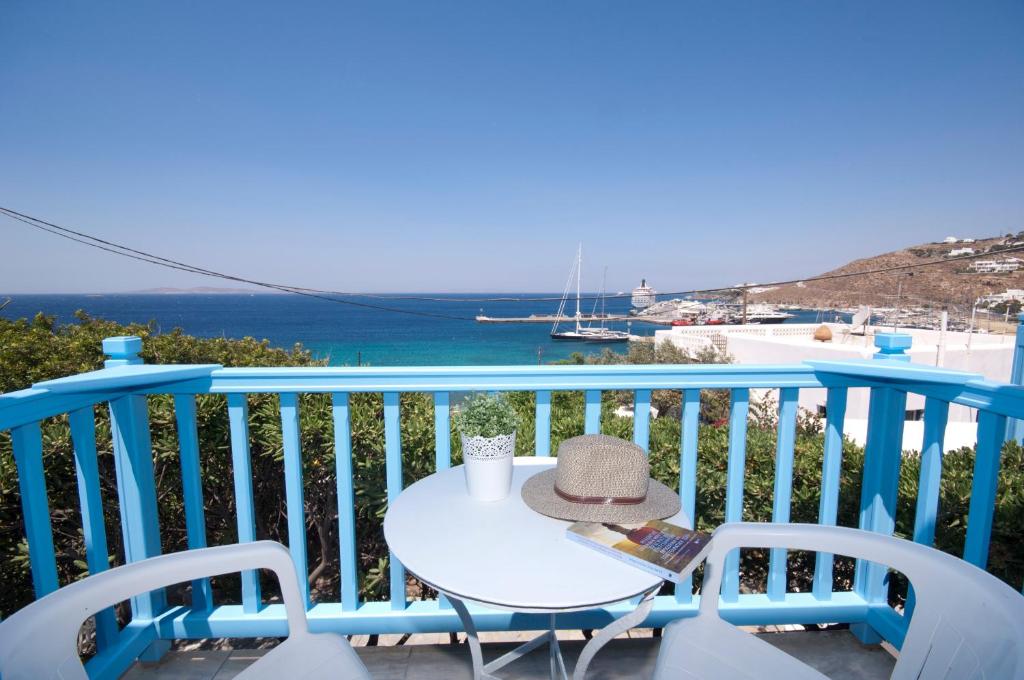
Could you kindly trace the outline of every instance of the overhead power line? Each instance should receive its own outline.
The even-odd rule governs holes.
[[[140,251],[31,217],[0,206],[1,214],[51,234],[122,256],[156,265],[206,276],[243,283],[346,305],[425,317],[473,321],[473,318],[446,314],[404,309],[334,298],[309,289],[303,289],[230,275],[172,260]]]
[[[474,320],[468,317],[405,309],[360,302],[346,298],[361,298],[400,301],[450,302],[492,302],[496,303],[561,301],[562,296],[439,297],[433,296],[367,293],[331,290],[262,281],[224,273],[146,252],[0,206],[0,214],[50,234],[117,255],[172,269],[314,298],[336,303],[397,313],[457,320]],[[886,274],[952,264],[992,256],[992,252],[953,256],[922,262],[763,283],[662,292],[657,295],[669,297],[718,293],[836,280],[869,275]],[[1024,244],[1000,249],[1001,254],[1024,252]],[[630,293],[604,295],[605,299],[630,297]],[[602,296],[584,295],[580,299],[595,300]]]

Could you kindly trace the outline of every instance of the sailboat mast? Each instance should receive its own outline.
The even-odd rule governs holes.
[[[581,278],[582,254],[582,244],[580,243],[578,247],[577,270],[577,278],[576,315],[576,329],[578,333],[580,329],[580,315],[581,317],[580,304]]]
[[[601,294],[600,300],[601,302],[601,325],[602,331],[605,327],[606,310],[605,305],[606,281],[607,273],[607,265],[606,265],[603,272]]]

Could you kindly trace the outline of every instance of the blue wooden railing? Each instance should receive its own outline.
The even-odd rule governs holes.
[[[35,597],[40,597],[59,588],[49,511],[40,420],[69,414],[89,572],[106,570],[108,553],[96,453],[93,407],[103,403],[109,407],[125,559],[132,562],[159,554],[161,548],[146,397],[173,394],[179,443],[188,548],[207,545],[196,420],[195,395],[224,394],[227,398],[239,541],[256,540],[255,515],[249,448],[247,394],[280,394],[288,532],[291,553],[304,585],[308,574],[297,395],[305,393],[331,393],[335,436],[341,595],[338,602],[306,603],[312,628],[351,634],[455,631],[462,628],[454,611],[443,601],[406,601],[404,589],[395,587],[388,602],[359,602],[349,395],[360,392],[383,393],[387,496],[392,499],[403,489],[399,397],[402,392],[432,392],[435,409],[437,469],[450,466],[450,392],[479,390],[536,392],[535,455],[550,456],[551,392],[568,389],[584,393],[586,433],[599,432],[602,390],[634,391],[634,442],[648,446],[651,390],[681,390],[680,492],[684,511],[692,518],[695,510],[698,422],[701,389],[722,388],[731,391],[725,521],[742,521],[748,400],[752,389],[779,389],[779,413],[772,521],[789,522],[799,390],[825,387],[827,399],[819,521],[830,526],[837,522],[844,419],[849,388],[870,388],[870,416],[863,472],[859,527],[884,534],[893,532],[907,393],[926,397],[921,468],[913,540],[930,545],[935,535],[944,433],[950,403],[978,409],[978,445],[963,559],[984,568],[987,559],[1002,445],[1008,436],[1017,437],[1024,414],[1024,388],[983,380],[980,376],[907,363],[908,336],[879,334],[875,361],[815,361],[792,365],[578,366],[402,368],[224,368],[214,365],[143,365],[139,338],[108,338],[103,347],[109,358],[104,369],[43,383],[0,397],[0,431],[9,429],[17,468]],[[115,678],[135,657],[159,658],[172,638],[283,636],[287,631],[283,605],[264,603],[255,571],[242,574],[242,604],[216,603],[207,578],[193,584],[191,606],[169,608],[162,590],[134,597],[131,624],[120,630],[111,610],[96,616],[98,653],[89,663],[90,676]],[[902,643],[908,619],[887,605],[884,566],[858,562],[852,591],[833,591],[833,555],[817,554],[812,592],[788,592],[785,550],[772,550],[766,593],[740,594],[738,553],[729,560],[721,594],[721,614],[737,624],[850,622],[861,640]],[[645,626],[662,626],[676,618],[695,614],[698,600],[687,583],[658,598]],[[472,608],[478,629],[489,630],[545,628],[546,617]],[[595,628],[632,606],[625,604],[557,617],[562,628]],[[1019,335],[1013,382],[1021,380],[1024,336]],[[390,583],[405,583],[403,566],[391,559]]]

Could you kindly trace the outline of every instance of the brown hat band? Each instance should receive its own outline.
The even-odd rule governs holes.
[[[565,493],[556,484],[553,488],[556,495],[569,502],[596,505],[634,505],[643,503],[646,499],[646,495],[638,497],[613,497],[591,496],[582,496]]]

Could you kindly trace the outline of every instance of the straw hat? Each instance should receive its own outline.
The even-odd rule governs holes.
[[[638,445],[607,435],[582,435],[564,441],[559,445],[556,468],[536,474],[524,483],[521,494],[525,503],[537,512],[559,519],[601,522],[642,522],[669,517],[677,513],[681,506],[679,496],[666,486],[650,478],[647,456]]]

